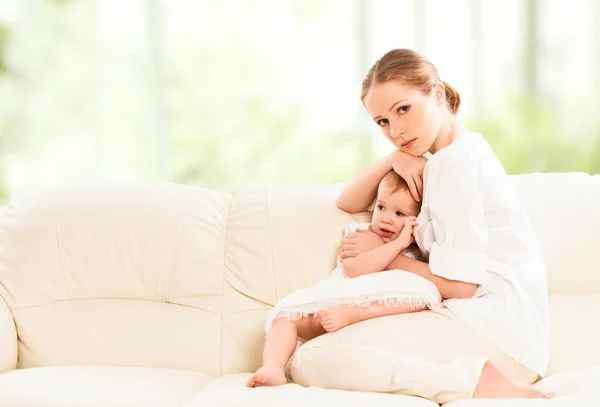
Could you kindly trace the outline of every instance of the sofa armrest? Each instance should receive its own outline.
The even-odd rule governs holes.
[[[0,295],[0,373],[9,370],[16,369],[18,348],[17,335],[15,326],[11,311],[10,310],[2,297]]]

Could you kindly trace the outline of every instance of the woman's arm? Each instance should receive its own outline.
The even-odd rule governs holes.
[[[423,187],[422,176],[427,160],[425,157],[413,157],[406,153],[396,150],[387,156],[379,160],[362,170],[349,181],[338,198],[337,203],[338,208],[349,213],[357,213],[367,211],[370,205],[375,198],[378,186],[380,182],[389,171],[393,170],[397,173],[406,181],[415,200],[420,201],[421,199]]]
[[[470,298],[475,294],[478,284],[448,279],[432,273],[428,264],[408,257],[393,249],[391,242],[383,244],[380,237],[368,231],[343,237],[338,254],[342,260],[342,265],[347,276],[353,278],[362,275],[387,270],[401,269],[422,276],[435,284],[443,298]],[[350,242],[345,242],[350,236],[354,240]]]
[[[448,279],[432,274],[428,264],[411,258],[400,253],[387,267],[388,270],[399,269],[411,272],[425,278],[435,284],[442,297],[446,299],[451,298],[472,298],[479,285],[470,283]]]
[[[415,273],[431,281],[435,284],[443,298],[471,298],[480,284],[485,284],[490,276],[487,270],[489,260],[487,255],[489,231],[483,205],[483,198],[480,189],[478,158],[461,154],[447,154],[432,162],[428,170],[427,191],[423,205],[431,216],[431,229],[434,235],[427,238],[432,240],[429,250],[428,264],[400,255],[391,263],[389,267],[402,269]]]
[[[353,177],[347,184],[342,191],[336,202],[338,208],[346,212],[354,214],[367,211],[374,199],[376,195],[379,183],[387,173],[393,169],[392,155],[388,155],[365,168]]]

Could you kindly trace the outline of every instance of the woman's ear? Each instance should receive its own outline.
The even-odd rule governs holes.
[[[442,106],[445,102],[445,88],[443,84],[441,83],[437,83],[439,84],[434,85],[434,89],[436,101],[437,106]]]

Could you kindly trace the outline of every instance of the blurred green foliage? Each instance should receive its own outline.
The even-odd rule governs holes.
[[[467,120],[466,125],[473,130],[482,134],[490,144],[509,174],[515,174],[537,172],[584,172],[592,174],[600,173],[600,125],[589,134],[565,134],[561,127],[559,112],[551,105],[530,97],[520,95],[512,98],[506,105],[510,108],[502,115],[481,120],[473,119]]]
[[[8,28],[4,25],[0,24],[0,82],[3,80],[8,71],[6,61],[6,49],[9,39],[9,32]],[[5,184],[3,174],[3,162],[0,156],[0,202],[4,202],[7,198]],[[5,143],[5,136],[0,122],[0,152],[3,148]],[[2,105],[2,100],[0,100],[0,105]]]
[[[162,65],[159,79],[164,80],[155,95],[165,116],[156,122],[163,126],[155,134],[164,153],[164,167],[160,169],[167,180],[233,191],[241,188],[268,184],[318,182],[345,182],[361,168],[378,158],[374,153],[376,141],[359,129],[334,132],[312,128],[303,100],[278,99],[280,89],[285,89],[290,80],[285,64],[274,66],[272,61],[259,58],[263,44],[242,29],[226,33],[219,42],[210,36],[181,37],[187,41],[185,47],[165,47],[157,57]],[[577,134],[569,134],[564,125],[565,114],[546,101],[525,94],[513,96],[504,102],[505,111],[467,118],[464,122],[469,128],[480,133],[487,139],[509,173],[552,172],[580,171],[594,174],[600,172],[600,121],[595,129]],[[108,149],[112,156],[123,156],[143,162],[154,152],[145,145],[152,143],[148,139],[121,141]],[[19,125],[23,117],[0,121],[0,148],[3,152],[24,137]],[[12,78],[6,52],[10,38],[10,27],[0,24],[0,85]],[[316,13],[314,7],[294,2],[294,13],[301,24],[312,24],[319,19],[327,19],[328,13]],[[140,114],[140,121],[122,121],[126,125],[103,128],[104,134],[144,133],[147,116]],[[65,117],[76,116],[81,104],[79,94],[64,91],[56,105],[65,106]],[[77,39],[76,30],[54,15],[51,20],[53,29],[63,32],[64,38]],[[57,139],[48,137],[31,142],[24,154],[30,154],[33,147],[43,150],[57,145]],[[3,173],[7,169],[0,155],[0,203],[8,199]],[[55,12],[69,9],[65,5],[78,3],[68,0],[44,0]],[[229,12],[225,4],[211,3],[212,7],[224,7],[223,16]],[[36,87],[44,81],[35,77]],[[356,123],[355,118],[347,118],[348,123]],[[140,164],[142,176],[147,168]],[[141,88],[144,92],[148,86],[145,82]],[[60,69],[60,64],[54,64],[53,69]],[[79,138],[87,137],[84,130]]]

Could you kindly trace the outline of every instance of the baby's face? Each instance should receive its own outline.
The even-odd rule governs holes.
[[[373,214],[372,223],[373,232],[380,236],[386,243],[396,239],[404,227],[405,218],[408,216],[418,216],[420,209],[420,203],[414,200],[409,191],[400,190],[391,195],[389,189],[384,185],[380,185],[378,191],[377,199]]]

